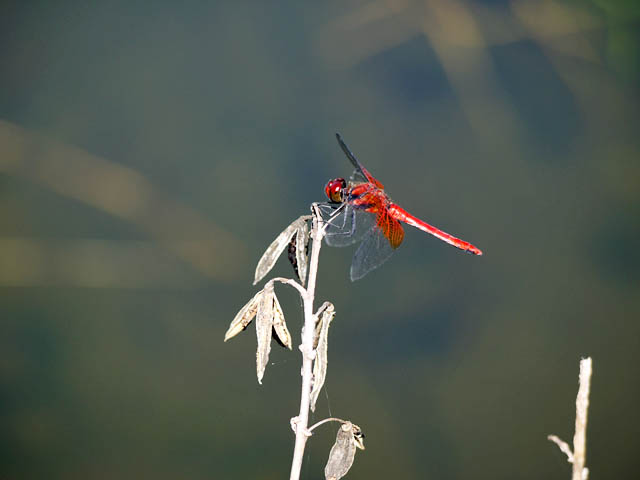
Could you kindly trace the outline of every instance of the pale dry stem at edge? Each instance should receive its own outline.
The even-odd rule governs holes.
[[[576,401],[576,411],[575,430],[573,442],[573,452],[568,444],[555,435],[550,435],[546,438],[557,444],[561,451],[567,455],[569,462],[573,464],[572,473],[572,480],[587,480],[589,472],[585,466],[586,460],[586,432],[588,413],[590,386],[590,381],[592,373],[592,359],[590,357],[580,360],[579,389]]]

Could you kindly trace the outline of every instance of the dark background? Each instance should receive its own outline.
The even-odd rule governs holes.
[[[273,238],[314,201],[322,200],[325,180],[351,172],[333,136],[337,130],[398,203],[421,218],[482,248],[486,255],[474,258],[409,227],[403,245],[389,262],[357,283],[348,282],[348,268],[353,249],[322,248],[317,301],[332,300],[338,313],[330,331],[328,379],[314,420],[330,414],[353,420],[365,431],[367,450],[358,454],[349,478],[569,478],[571,465],[546,436],[551,433],[572,440],[579,358],[590,355],[594,361],[587,458],[592,478],[631,478],[637,473],[640,328],[640,245],[639,34],[640,10],[636,1],[546,1],[378,0],[335,2],[64,2],[2,2],[0,13],[0,479],[214,478],[286,479],[294,446],[288,420],[298,411],[300,354],[275,347],[262,386],[256,384],[254,329],[225,344],[222,337],[236,311],[260,288],[251,286],[256,261]],[[320,478],[336,430],[332,424],[319,430],[308,445],[302,478]],[[277,288],[297,345],[302,310],[293,292]],[[291,275],[283,259],[274,273]]]

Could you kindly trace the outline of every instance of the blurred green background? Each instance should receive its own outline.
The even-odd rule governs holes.
[[[579,357],[591,355],[594,361],[587,459],[592,478],[630,478],[637,471],[640,326],[639,3],[632,1],[356,0],[343,2],[3,2],[0,8],[0,453],[0,479],[287,478],[294,444],[288,420],[298,411],[300,354],[275,347],[262,387],[256,383],[253,328],[224,345],[222,336],[236,312],[257,290],[251,284],[256,261],[275,236],[314,201],[322,201],[324,182],[352,171],[333,137],[337,130],[398,203],[421,218],[482,248],[484,257],[471,257],[411,228],[392,260],[357,283],[348,282],[351,249],[322,248],[317,301],[332,300],[338,312],[330,333],[328,380],[314,420],[331,414],[356,421],[366,433],[367,451],[358,454],[349,478],[569,478],[571,465],[546,436],[551,433],[572,440]],[[334,425],[321,429],[309,443],[302,478],[320,478],[336,430]],[[298,342],[301,308],[294,293],[278,287],[289,326]],[[282,259],[274,273],[290,275],[290,266]]]

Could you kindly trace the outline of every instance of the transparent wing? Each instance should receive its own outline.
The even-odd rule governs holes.
[[[356,169],[356,171],[355,169],[350,177],[350,182],[353,183],[364,183],[368,182],[368,180],[360,170]]]
[[[390,258],[394,250],[389,241],[385,236],[383,231],[375,224],[366,234],[362,242],[354,254],[350,271],[350,277],[352,281],[356,281],[364,276],[368,273],[381,265]]]
[[[395,249],[399,247],[403,240],[404,236],[404,231],[399,221],[392,217],[386,208],[376,215],[375,224],[366,234],[363,239],[362,243],[357,250],[353,259],[350,272],[351,280],[354,281],[362,277],[385,262],[391,255]]]
[[[351,245],[362,239],[369,231],[375,225],[376,215],[365,211],[347,203],[342,206],[336,213],[326,220],[328,224],[325,237],[326,245],[337,247],[342,247]]]

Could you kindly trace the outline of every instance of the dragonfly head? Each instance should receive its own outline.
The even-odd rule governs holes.
[[[344,193],[346,189],[346,183],[345,179],[341,178],[336,178],[328,182],[325,187],[325,193],[331,203],[342,203],[344,200]]]

